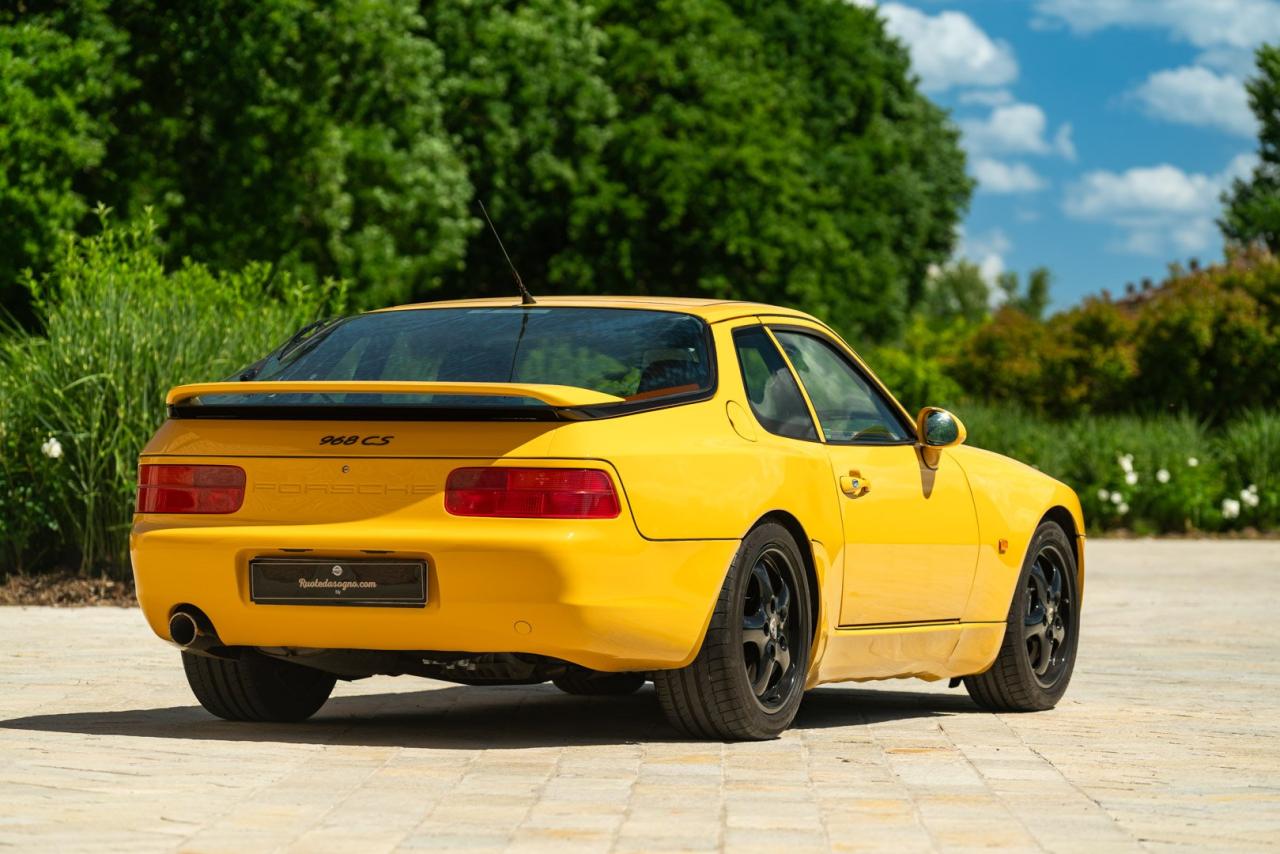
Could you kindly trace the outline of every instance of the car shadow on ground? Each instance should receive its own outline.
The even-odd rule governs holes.
[[[652,685],[629,697],[576,697],[563,694],[550,685],[471,687],[456,686],[415,692],[333,697],[313,719],[296,724],[261,724],[216,720],[197,705],[131,710],[42,714],[0,721],[0,729],[93,735],[347,746],[387,746],[444,749],[500,748],[504,749],[686,741],[665,723]],[[820,687],[807,694],[793,728],[801,730],[859,726],[903,719],[979,712],[967,695]]]

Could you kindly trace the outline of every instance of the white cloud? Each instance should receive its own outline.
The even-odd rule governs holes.
[[[1196,58],[1197,63],[1220,70],[1241,80],[1255,75],[1258,71],[1253,50],[1241,48],[1224,47],[1204,50]]]
[[[942,91],[957,86],[974,86],[997,87],[1011,82],[1018,77],[1018,66],[1011,46],[1005,41],[992,39],[965,14],[954,11],[944,11],[932,15],[899,3],[886,3],[879,7],[889,33],[901,40],[910,51],[914,70],[920,75],[923,88],[928,91]],[[868,3],[852,0],[863,7]]]
[[[973,174],[979,183],[980,190],[997,194],[1012,194],[1033,192],[1043,189],[1046,185],[1044,179],[1025,163],[1009,163],[989,158],[978,158],[973,165]]]
[[[1003,230],[997,228],[972,238],[961,229],[957,251],[957,255],[968,259],[978,265],[984,279],[990,284],[994,284],[996,279],[1006,268],[1004,257],[1013,250],[1013,244]]]
[[[993,153],[1047,155],[1055,152],[1069,159],[1075,159],[1075,149],[1071,139],[1071,125],[1064,125],[1059,129],[1052,143],[1046,137],[1048,124],[1044,111],[1034,104],[1012,103],[995,107],[986,119],[967,119],[960,122],[967,148],[975,157]]]
[[[1056,152],[1064,158],[1073,162],[1077,159],[1077,153],[1073,139],[1073,126],[1069,123],[1063,123],[1055,134],[1053,142],[1053,147]]]
[[[1133,93],[1141,101],[1146,112],[1153,117],[1172,122],[1200,126],[1215,127],[1242,137],[1253,138],[1257,131],[1255,120],[1249,107],[1243,81],[1229,74],[1218,74],[1204,67],[1191,66],[1155,72]]]
[[[1088,33],[1112,27],[1153,29],[1167,32],[1173,39],[1188,43],[1201,49],[1197,62],[1244,78],[1255,71],[1252,51],[1260,42],[1280,40],[1280,0],[1036,0],[1034,24],[1043,25],[1063,24],[1078,33]]]
[[[979,89],[965,92],[960,94],[958,99],[961,104],[974,104],[991,107],[995,107],[1013,103],[1016,99],[1008,89]]]
[[[1256,162],[1255,155],[1246,154],[1235,157],[1222,172],[1215,175],[1190,173],[1168,164],[1133,168],[1119,173],[1099,170],[1089,173],[1067,190],[1063,205],[1064,212],[1072,218],[1105,223],[1116,227],[1122,235],[1110,248],[1127,253],[1160,256],[1170,252],[1195,253],[1211,248],[1216,235],[1215,218],[1220,209],[1219,196],[1233,178],[1247,174]]]
[[[1280,38],[1280,3],[1275,0],[1036,0],[1035,9],[1042,21],[1063,23],[1075,31],[1085,33],[1111,27],[1145,28],[1166,30],[1177,39],[1201,48],[1226,48],[1249,49],[1261,42]]]

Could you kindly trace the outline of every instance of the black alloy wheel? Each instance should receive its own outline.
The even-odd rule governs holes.
[[[1023,635],[1027,648],[1028,661],[1039,685],[1050,690],[1056,684],[1068,662],[1067,652],[1073,605],[1071,598],[1065,560],[1054,544],[1047,544],[1034,559],[1027,577]]]
[[[779,708],[790,694],[797,672],[796,662],[791,653],[794,640],[799,634],[799,615],[792,610],[794,569],[779,547],[771,546],[762,552],[755,562],[747,585],[742,618],[743,662],[755,698],[763,709],[773,711]]]

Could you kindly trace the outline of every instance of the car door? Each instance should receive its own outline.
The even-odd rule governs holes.
[[[965,473],[945,452],[936,470],[925,464],[915,444],[914,426],[839,343],[820,329],[787,324],[769,327],[801,382],[827,446],[844,527],[843,573],[844,583],[839,623],[844,627],[960,620],[972,585],[979,551],[976,513]]]

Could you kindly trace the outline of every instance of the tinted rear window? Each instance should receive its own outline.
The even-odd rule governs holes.
[[[416,309],[361,315],[342,320],[262,364],[254,380],[384,380],[555,384],[589,389],[637,402],[705,392],[713,385],[706,322],[691,315],[646,309],[532,308]],[[446,395],[276,394],[247,396],[221,395],[202,400],[205,405],[394,405],[503,408],[544,406],[528,398]]]

